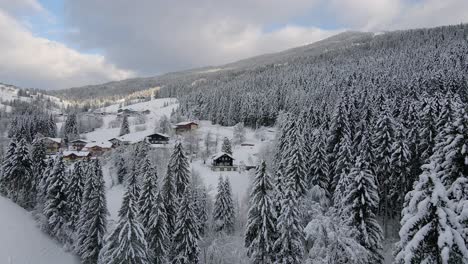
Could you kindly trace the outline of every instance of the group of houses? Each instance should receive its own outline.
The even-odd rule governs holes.
[[[46,146],[46,151],[47,155],[55,155],[61,152],[65,160],[69,161],[73,161],[102,156],[105,153],[121,146],[126,146],[142,142],[153,145],[165,145],[170,143],[170,136],[162,133],[152,133],[150,134],[144,134],[141,136],[136,136],[131,134],[113,138],[106,141],[91,141],[84,139],[77,139],[66,143],[62,138],[43,137],[43,141]],[[177,134],[179,134],[199,128],[198,127],[198,123],[191,121],[189,122],[184,122],[173,125]]]

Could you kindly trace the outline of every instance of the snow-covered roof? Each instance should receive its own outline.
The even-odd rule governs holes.
[[[215,160],[223,156],[224,155],[226,155],[232,159],[234,159],[233,156],[227,153],[221,152],[219,152],[212,156],[212,159]]]
[[[79,157],[87,157],[90,153],[87,151],[63,151],[63,156],[65,157],[73,154],[74,155],[78,156]]]
[[[183,121],[185,122],[180,122],[174,125],[176,126],[180,126],[192,124],[197,124],[198,126],[198,123],[193,121]]]
[[[146,136],[149,137],[153,135],[159,135],[163,137],[170,138],[170,136],[169,135],[157,132],[153,133],[152,133]]]
[[[62,143],[62,138],[56,138],[46,137],[46,139],[53,141],[57,143]]]
[[[112,147],[112,143],[108,141],[104,141],[106,142],[91,142],[86,144],[84,148],[100,147],[103,148],[110,148]]]
[[[77,139],[72,141],[69,143],[73,143],[80,142],[89,143],[90,141],[89,140],[81,139]]]

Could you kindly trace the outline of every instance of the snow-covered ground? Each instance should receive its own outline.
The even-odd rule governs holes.
[[[69,253],[65,252],[61,245],[53,240],[45,234],[37,227],[36,223],[31,214],[4,197],[0,197],[0,231],[0,264],[79,264],[78,258]]]
[[[229,172],[225,171],[212,171],[209,166],[211,159],[207,158],[206,163],[199,157],[192,158],[191,169],[201,177],[213,197],[216,193],[216,189],[219,176],[228,177],[231,183],[234,196],[238,199],[243,199],[247,193],[250,182],[252,179],[252,171],[233,171]],[[154,99],[150,101],[138,103],[122,107],[122,109],[130,109],[136,111],[151,111],[146,116],[145,130],[141,131],[136,131],[136,127],[141,125],[134,125],[132,116],[129,120],[131,133],[125,136],[125,140],[139,140],[154,132],[157,123],[163,115],[170,117],[171,112],[178,107],[176,99],[168,98],[163,99]],[[246,128],[245,141],[254,145],[252,146],[233,146],[233,154],[235,165],[243,164],[255,166],[258,161],[258,154],[264,145],[270,143],[274,136],[274,130],[264,130],[264,141],[259,140],[256,136],[253,130]],[[109,123],[117,118],[117,112],[120,107],[119,103],[99,109],[99,112],[105,112],[103,126],[92,132],[83,135],[87,140],[91,140],[99,142],[108,140],[118,136],[120,128],[109,128]],[[200,149],[203,149],[205,139],[207,134],[211,133],[211,141],[218,139],[218,144],[213,154],[221,149],[221,145],[224,137],[231,139],[233,138],[233,127],[226,127],[217,125],[213,125],[210,121],[199,121],[199,128],[193,132],[199,140]],[[111,173],[112,162],[108,161],[107,165],[104,168],[104,175],[108,189],[107,194],[108,206],[111,216],[111,220],[115,220],[121,204],[124,188],[118,185],[112,186],[111,179]],[[169,156],[175,140],[179,140],[184,141],[184,136],[172,136],[170,145],[164,147],[170,149]]]

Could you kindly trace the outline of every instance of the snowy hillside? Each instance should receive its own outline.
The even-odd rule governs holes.
[[[4,197],[0,197],[0,228],[1,239],[0,243],[0,263],[7,264],[78,264],[79,260],[71,254],[64,251],[61,245],[57,243],[39,229],[31,214]]]
[[[172,98],[167,98],[163,99],[155,99],[150,101],[130,105],[120,108],[120,104],[116,104],[96,110],[96,112],[105,113],[103,117],[103,126],[90,133],[82,134],[83,137],[90,141],[103,142],[119,136],[120,127],[109,128],[110,123],[118,118],[117,113],[118,109],[127,109],[140,112],[147,110],[151,112],[146,115],[146,121],[144,125],[138,124],[133,124],[134,117],[129,117],[130,129],[131,133],[121,137],[131,142],[135,142],[143,139],[149,134],[154,133],[157,123],[163,115],[170,117],[171,112],[178,107],[177,100]],[[229,178],[232,186],[234,196],[239,200],[246,197],[251,178],[251,172],[247,171],[240,172],[238,171],[212,171],[209,166],[210,162],[210,157],[205,162],[200,158],[192,157],[191,162],[191,167],[192,171],[200,175],[213,198],[216,193],[216,188],[219,175]],[[260,140],[253,130],[245,128],[245,142],[248,142],[250,146],[244,146],[238,145],[233,147],[234,164],[239,165],[256,166],[258,161],[258,154],[264,146],[273,140],[275,133],[273,129],[265,129],[262,134],[264,141]],[[122,201],[124,189],[121,185],[112,186],[112,161],[109,159],[104,167],[104,174],[108,189],[107,193],[108,207],[111,214],[111,219],[115,220]],[[233,135],[233,127],[229,127],[214,125],[209,121],[199,121],[200,127],[194,132],[200,146],[204,145],[208,133],[212,134],[213,140],[218,137],[218,144],[216,148],[219,152],[223,137],[232,139]],[[159,148],[164,148],[170,153],[173,147],[173,143],[178,140],[183,141],[186,135],[172,135],[170,142],[167,146],[159,146]],[[136,128],[144,126],[145,130],[137,131]]]

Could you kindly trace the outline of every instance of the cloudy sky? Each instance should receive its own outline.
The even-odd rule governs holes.
[[[39,0],[0,0],[0,82],[26,87],[54,89],[93,84],[139,76],[148,76],[196,67],[221,64],[264,53],[273,52],[314,42],[345,30],[378,31],[435,26],[468,22],[468,0],[462,0],[195,0]]]

